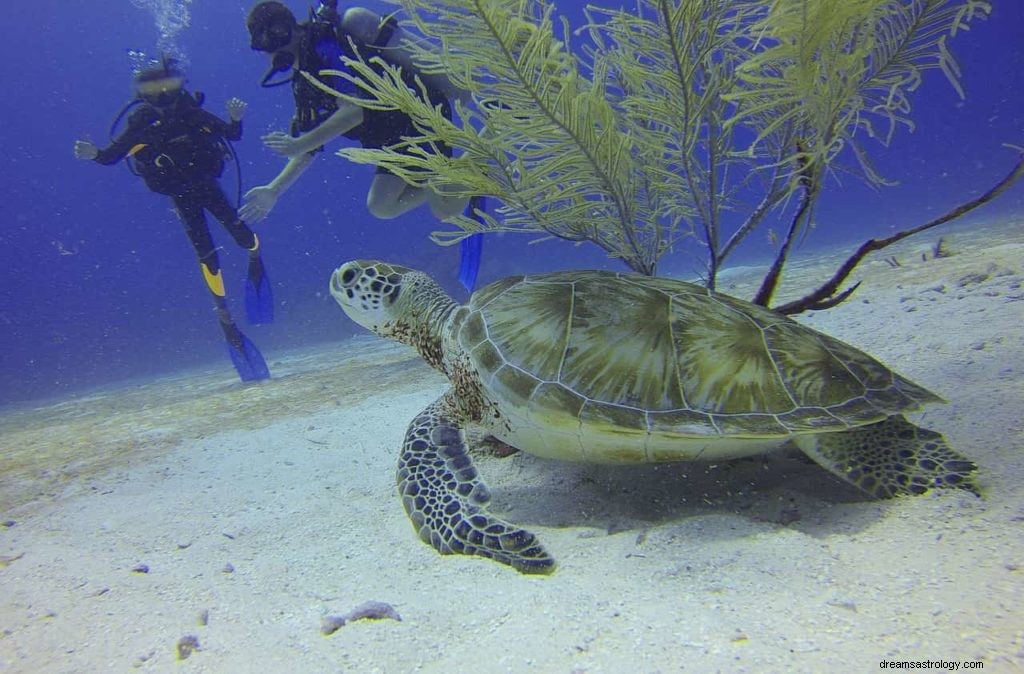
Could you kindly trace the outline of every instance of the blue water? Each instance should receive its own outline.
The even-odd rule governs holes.
[[[130,96],[129,48],[155,53],[159,35],[152,13],[125,0],[82,2],[7,2],[0,27],[5,107],[0,133],[3,169],[0,241],[0,405],[56,397],[128,378],[145,378],[213,362],[231,369],[192,250],[167,198],[152,194],[122,166],[104,167],[72,158],[72,143],[84,136],[104,145],[112,118]],[[925,221],[987,188],[1008,171],[1015,157],[1002,143],[1024,144],[1024,2],[999,1],[990,20],[976,23],[951,43],[962,69],[967,100],[960,100],[938,71],[929,72],[914,99],[915,133],[900,132],[889,149],[868,143],[881,173],[901,184],[877,192],[848,175],[824,196],[811,245],[848,244]],[[325,153],[279,204],[268,220],[256,226],[279,303],[276,325],[246,330],[273,365],[274,356],[289,348],[342,338],[357,331],[325,292],[329,273],[342,261],[356,257],[380,257],[427,269],[458,295],[458,247],[439,248],[427,236],[438,225],[425,207],[387,223],[373,219],[363,204],[374,170]],[[207,108],[221,115],[226,99],[236,95],[250,103],[243,140],[236,144],[245,188],[269,181],[283,164],[258,141],[263,133],[286,128],[293,110],[289,89],[261,90],[258,85],[267,57],[250,52],[244,21],[249,2],[198,0],[188,6],[192,17],[175,41],[190,62],[190,87],[207,93]],[[529,246],[529,237],[505,236],[486,239],[480,284],[514,271],[591,266],[615,267],[597,248],[552,242]],[[240,300],[245,259],[212,219],[211,228],[220,245],[236,316],[243,316]],[[1024,186],[1020,185],[974,218],[1005,218],[1024,213]],[[583,2],[557,3],[578,26]],[[665,261],[675,271],[698,270],[689,257]],[[748,258],[766,250],[759,234],[745,253]],[[230,166],[224,183],[230,195],[236,188]],[[385,5],[364,3],[379,12]]]

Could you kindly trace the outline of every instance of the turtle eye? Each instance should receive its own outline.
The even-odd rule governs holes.
[[[341,280],[343,284],[347,285],[351,284],[354,279],[356,275],[355,271],[353,269],[349,268],[342,273]]]

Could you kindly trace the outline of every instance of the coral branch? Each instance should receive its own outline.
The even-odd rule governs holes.
[[[938,218],[913,228],[905,230],[884,239],[871,239],[862,244],[858,249],[836,272],[829,281],[810,294],[798,300],[773,308],[778,312],[789,315],[801,313],[805,311],[829,308],[838,304],[849,297],[860,283],[836,296],[838,288],[860,262],[870,253],[879,250],[908,237],[946,223],[960,217],[994,199],[1007,189],[1024,174],[1024,154],[1020,154],[1016,164],[1009,174],[980,197],[960,205]]]

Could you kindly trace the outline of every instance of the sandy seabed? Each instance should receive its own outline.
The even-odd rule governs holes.
[[[861,290],[841,307],[800,319],[872,354],[950,401],[913,416],[977,462],[984,499],[960,491],[874,502],[791,452],[723,463],[622,467],[578,465],[480,451],[476,466],[494,493],[493,511],[535,532],[560,563],[551,577],[528,577],[481,557],[442,556],[418,540],[405,515],[393,482],[397,455],[407,422],[445,389],[445,381],[408,350],[366,337],[324,348],[293,352],[271,363],[274,381],[242,387],[221,367],[148,383],[127,385],[0,415],[0,672],[180,671],[185,672],[879,672],[881,661],[983,662],[985,672],[1024,670],[1024,224],[1008,222],[949,231],[945,240],[951,257],[931,259],[932,240],[913,239],[892,249],[898,268],[876,256],[860,267]],[[785,290],[791,297],[823,280],[849,250],[795,261]],[[345,614],[367,601],[388,602],[402,619],[353,620],[329,636],[320,632],[324,617]],[[759,276],[741,268],[724,277],[720,290],[749,298]]]

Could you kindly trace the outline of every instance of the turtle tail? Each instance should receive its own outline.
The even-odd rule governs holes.
[[[898,414],[876,423],[844,431],[795,437],[798,447],[821,466],[875,498],[886,498],[899,495],[920,494],[932,488],[960,488],[980,496],[973,479],[977,465],[951,448],[941,434],[913,424]]]

